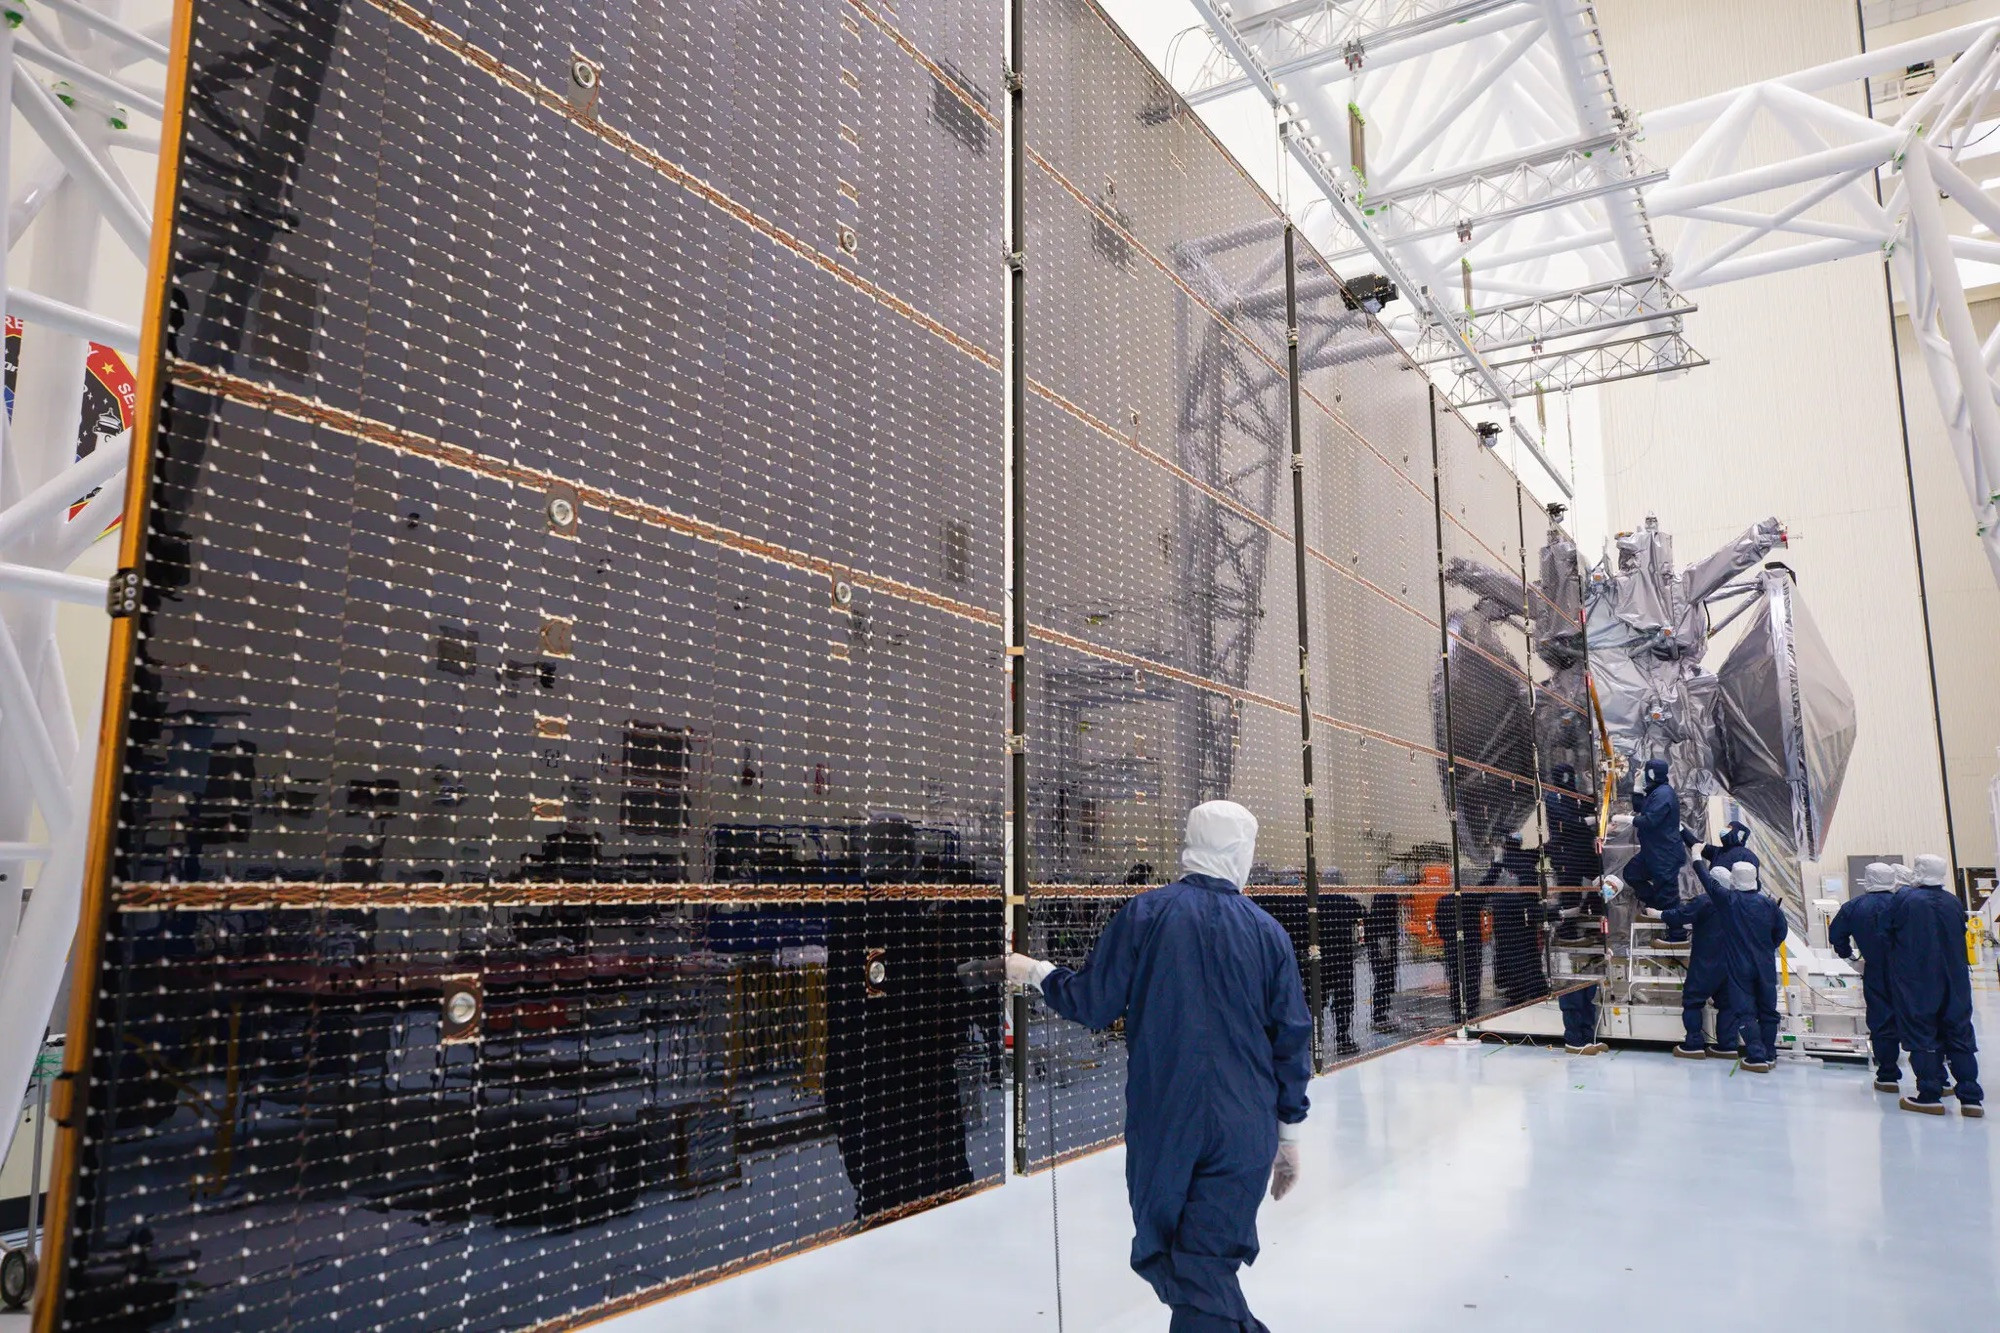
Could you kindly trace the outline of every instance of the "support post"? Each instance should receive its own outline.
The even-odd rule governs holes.
[[[1027,951],[1031,918],[1028,909],[1030,824],[1027,744],[1025,552],[1026,450],[1025,278],[1024,167],[1023,0],[1008,0],[1006,42],[1006,306],[1005,407],[1007,496],[1006,503],[1006,677],[1008,689],[1009,815],[1006,864],[1006,893],[1013,950]],[[1019,994],[1012,996],[1012,1131],[1015,1172],[1029,1171],[1028,1110],[1030,996]]]
[[[1306,898],[1307,992],[1313,1023],[1313,1063],[1316,1072],[1324,1067],[1324,985],[1319,913],[1319,888],[1316,849],[1315,771],[1310,681],[1304,466],[1302,439],[1299,332],[1297,301],[1295,228],[1288,217],[1284,231],[1285,284],[1288,370],[1287,386],[1291,468],[1304,824],[1304,886]]]
[[[1454,736],[1451,699],[1450,638],[1447,606],[1441,460],[1438,429],[1439,397],[1435,384],[1428,387],[1435,544],[1434,558],[1440,638],[1439,676],[1444,727],[1444,791],[1450,831],[1450,891],[1455,897],[1453,929],[1461,931],[1459,947],[1462,947],[1464,906],[1460,876],[1460,853]],[[1462,988],[1453,997],[1455,1007],[1465,1008],[1459,1001]],[[1448,990],[1457,985],[1455,978],[1447,977]],[[1469,1040],[1461,1023],[1460,1040]]]

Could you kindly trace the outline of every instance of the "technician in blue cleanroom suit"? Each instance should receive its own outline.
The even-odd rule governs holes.
[[[1507,834],[1502,849],[1481,879],[1479,887],[1499,889],[1489,896],[1493,935],[1494,983],[1508,1003],[1521,1004],[1547,994],[1548,987],[1542,964],[1542,925],[1545,917],[1539,892],[1542,882],[1539,852],[1525,848],[1520,833]]]
[[[1719,1005],[1718,1044],[1727,1049],[1735,1039],[1734,1032],[1724,1030],[1734,1014],[1734,1027],[1742,1032],[1743,1070],[1768,1073],[1774,1066],[1778,1022],[1776,953],[1789,931],[1778,903],[1760,891],[1758,867],[1741,861],[1725,873],[1712,870],[1704,861],[1695,865],[1706,890],[1719,932],[1728,984],[1726,999]]]
[[[1901,1041],[1909,1049],[1917,1083],[1917,1095],[1899,1100],[1904,1109],[1935,1115],[1945,1114],[1942,1102],[1948,1063],[1962,1115],[1983,1118],[1983,1091],[1978,1082],[1967,951],[1966,911],[1955,895],[1943,886],[1949,870],[1942,856],[1920,855],[1912,868],[1912,886],[1894,895],[1887,914],[1891,985]]]
[[[1543,789],[1546,832],[1545,850],[1555,888],[1562,890],[1557,902],[1566,911],[1583,906],[1586,895],[1575,887],[1595,882],[1602,873],[1602,859],[1596,845],[1596,800],[1577,792],[1575,769],[1567,763],[1558,763],[1551,771],[1552,785]],[[1572,940],[1581,936],[1574,916],[1564,918],[1557,931],[1559,939]]]
[[[1688,858],[1681,837],[1681,814],[1679,797],[1670,783],[1668,761],[1656,758],[1646,762],[1644,789],[1635,788],[1632,799],[1638,850],[1624,869],[1623,876],[1643,906],[1662,911],[1680,904],[1679,873]],[[1685,926],[1670,926],[1660,943],[1676,947],[1687,940]]]
[[[1259,1254],[1255,1213],[1267,1178],[1273,1199],[1282,1198],[1298,1180],[1312,1029],[1292,942],[1280,924],[1240,892],[1252,864],[1258,823],[1234,802],[1212,801],[1195,807],[1188,816],[1182,879],[1133,898],[1110,920],[1081,970],[1072,971],[1014,953],[1006,962],[1010,982],[1036,985],[1056,1013],[1099,1031],[1123,1017],[1128,1048],[1125,1125],[1127,1186],[1135,1224],[1131,1265],[1172,1309],[1171,1333],[1269,1333],[1244,1302],[1237,1271]]]
[[[1761,868],[1761,860],[1748,845],[1750,830],[1740,822],[1732,821],[1725,828],[1718,843],[1706,845],[1696,852],[1698,838],[1683,827],[1680,836],[1692,856],[1707,861],[1713,870],[1727,870],[1744,861]]]
[[[1894,1093],[1900,1091],[1899,1034],[1891,982],[1888,933],[1889,913],[1897,882],[1893,866],[1878,862],[1867,865],[1863,878],[1864,892],[1848,900],[1838,911],[1829,925],[1829,943],[1840,957],[1853,960],[1855,948],[1859,948],[1866,1015],[1876,1069],[1875,1090]]]
[[[1599,1017],[1597,986],[1592,985],[1579,990],[1567,991],[1558,997],[1558,1006],[1562,1017],[1565,1045],[1569,1054],[1591,1056],[1601,1054],[1609,1049],[1607,1044],[1595,1038]],[[1603,896],[1612,897],[1624,886],[1616,876],[1605,876],[1602,883]],[[1580,909],[1557,909],[1560,916]]]
[[[1737,1059],[1739,1055],[1739,1032],[1744,1018],[1730,1007],[1727,930],[1707,895],[1666,908],[1661,917],[1671,926],[1684,926],[1692,929],[1692,942],[1684,975],[1683,1000],[1684,1039],[1672,1051],[1676,1057],[1692,1059],[1715,1058]],[[1704,1026],[1705,1008],[1713,1001],[1717,1012],[1715,1044],[1706,1044]]]

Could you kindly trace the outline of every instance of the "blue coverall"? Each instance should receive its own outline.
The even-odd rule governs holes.
[[[1566,765],[1557,765],[1554,785],[1543,790],[1548,858],[1558,888],[1574,889],[1601,875],[1601,859],[1595,844],[1597,831],[1593,799],[1575,792],[1573,771]]]
[[[1723,873],[1705,872],[1701,876],[1720,931],[1728,987],[1727,1002],[1719,1008],[1718,1045],[1733,1046],[1736,1031],[1723,1031],[1723,1024],[1732,1021],[1740,1032],[1745,1059],[1762,1064],[1774,1059],[1779,1016],[1776,1001],[1776,952],[1789,933],[1781,907],[1758,889],[1737,890]]]
[[[1280,924],[1225,879],[1193,874],[1133,899],[1111,919],[1081,970],[1058,968],[1042,981],[1042,993],[1055,1012],[1098,1031],[1124,1017],[1129,1058],[1126,1091],[1126,1175],[1135,1228],[1131,1265],[1173,1310],[1172,1333],[1265,1333],[1244,1301],[1237,1270],[1257,1257],[1256,1215],[1277,1147],[1277,1126],[1306,1118],[1312,1028],[1292,942]]]
[[[1582,1047],[1594,1042],[1598,1020],[1597,986],[1593,985],[1582,989],[1564,992],[1557,1000],[1563,1023],[1565,1045],[1571,1047]]]
[[[1726,932],[1708,896],[1686,901],[1663,912],[1663,919],[1671,925],[1690,926],[1693,932],[1683,983],[1684,1050],[1705,1049],[1704,1008],[1712,1001],[1717,1007],[1716,1046],[1735,1051],[1743,1018],[1731,1009]]]
[[[1749,830],[1739,823],[1732,823],[1725,829],[1721,843],[1704,845],[1698,854],[1693,852],[1697,841],[1694,835],[1683,829],[1681,835],[1684,843],[1691,853],[1706,861],[1717,871],[1725,871],[1739,863],[1747,863],[1761,868],[1761,858],[1746,845]]]
[[[1966,945],[1965,910],[1955,895],[1939,885],[1913,885],[1894,894],[1887,914],[1891,985],[1901,1039],[1911,1054],[1920,1104],[1941,1101],[1948,1062],[1960,1105],[1984,1105],[1978,1078]]]
[[[1677,793],[1667,780],[1668,767],[1665,761],[1655,759],[1646,764],[1647,790],[1633,793],[1634,825],[1640,847],[1625,868],[1624,879],[1644,906],[1664,911],[1679,904],[1679,871],[1688,858],[1681,836],[1681,810]],[[1664,938],[1676,941],[1685,938],[1685,929],[1670,926]]]
[[[1518,837],[1510,837],[1499,859],[1490,865],[1480,881],[1480,888],[1496,888],[1504,877],[1522,891],[1508,893],[1504,888],[1487,895],[1491,913],[1493,940],[1493,967],[1496,988],[1509,1004],[1521,1004],[1547,993],[1548,987],[1542,964],[1542,905],[1540,899],[1541,872],[1539,855],[1520,846]]]
[[[1893,993],[1888,931],[1890,910],[1896,895],[1888,891],[1875,891],[1852,898],[1840,908],[1829,925],[1829,942],[1840,957],[1851,958],[1857,946],[1866,965],[1862,977],[1866,1017],[1878,1080],[1887,1083],[1900,1082],[1899,1044],[1900,1038]]]

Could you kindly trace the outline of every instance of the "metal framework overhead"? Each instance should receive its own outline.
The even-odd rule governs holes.
[[[1234,95],[1256,93],[1273,106],[1294,172],[1328,206],[1303,208],[1300,225],[1345,272],[1377,268],[1413,298],[1384,319],[1459,405],[1513,409],[1523,396],[1706,365],[1682,332],[1687,290],[1848,258],[1885,259],[1910,312],[1996,581],[2000,572],[2000,333],[1979,338],[1966,303],[1963,263],[2000,265],[2000,125],[2000,20],[1976,23],[1640,115],[1620,104],[1590,0],[1316,0],[1259,7],[1189,0],[1203,22],[1169,52],[1166,72],[1211,116]],[[1653,168],[1638,150],[1642,141],[1671,164]]]
[[[1888,260],[1897,294],[1905,301],[1973,510],[1973,524],[2000,582],[2000,333],[1979,338],[1967,301],[1962,262],[2000,264],[2000,205],[1988,188],[2000,182],[2000,19],[1964,26],[1650,113],[1642,119],[1649,136],[1694,135],[1648,203],[1656,216],[1683,220],[1672,250],[1676,283],[1693,289],[1848,258]],[[1895,95],[1872,107],[1860,87],[1864,80]]]
[[[1598,367],[1619,377],[1702,364],[1680,333],[1685,304],[1669,285],[1668,262],[1654,236],[1643,193],[1669,178],[1638,151],[1636,124],[1618,100],[1592,7],[1586,0],[1325,0],[1236,15],[1229,5],[1192,0],[1205,26],[1189,35],[1195,59],[1184,85],[1198,107],[1253,89],[1272,105],[1296,167],[1329,206],[1302,210],[1302,227],[1338,267],[1380,269],[1411,301],[1385,314],[1388,325],[1424,362],[1444,361],[1437,378],[1459,405],[1500,407],[1560,491],[1568,488],[1540,454],[1539,438],[1518,421],[1513,402],[1538,388],[1587,384]],[[1488,351],[1538,344],[1536,362],[1502,374],[1483,358]],[[1615,314],[1605,310],[1606,292],[1627,294]],[[1629,347],[1643,341],[1649,353],[1634,364]],[[1616,343],[1623,350],[1596,357],[1592,349]]]

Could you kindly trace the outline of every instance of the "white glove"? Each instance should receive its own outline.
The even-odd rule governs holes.
[[[1006,979],[1012,985],[1039,987],[1042,980],[1055,970],[1054,964],[1011,952],[1006,959]]]
[[[1610,822],[1610,826],[1613,831],[1621,832],[1632,827],[1634,823],[1634,816],[1628,813],[1621,813],[1613,816]]]
[[[1652,920],[1659,920],[1663,919],[1663,912],[1659,909],[1648,907],[1642,909],[1643,915]]]
[[[1287,1138],[1285,1133],[1298,1127],[1280,1124],[1280,1139],[1273,1162],[1270,1189],[1270,1196],[1274,1201],[1282,1199],[1298,1182],[1301,1169],[1301,1145],[1296,1137]]]

